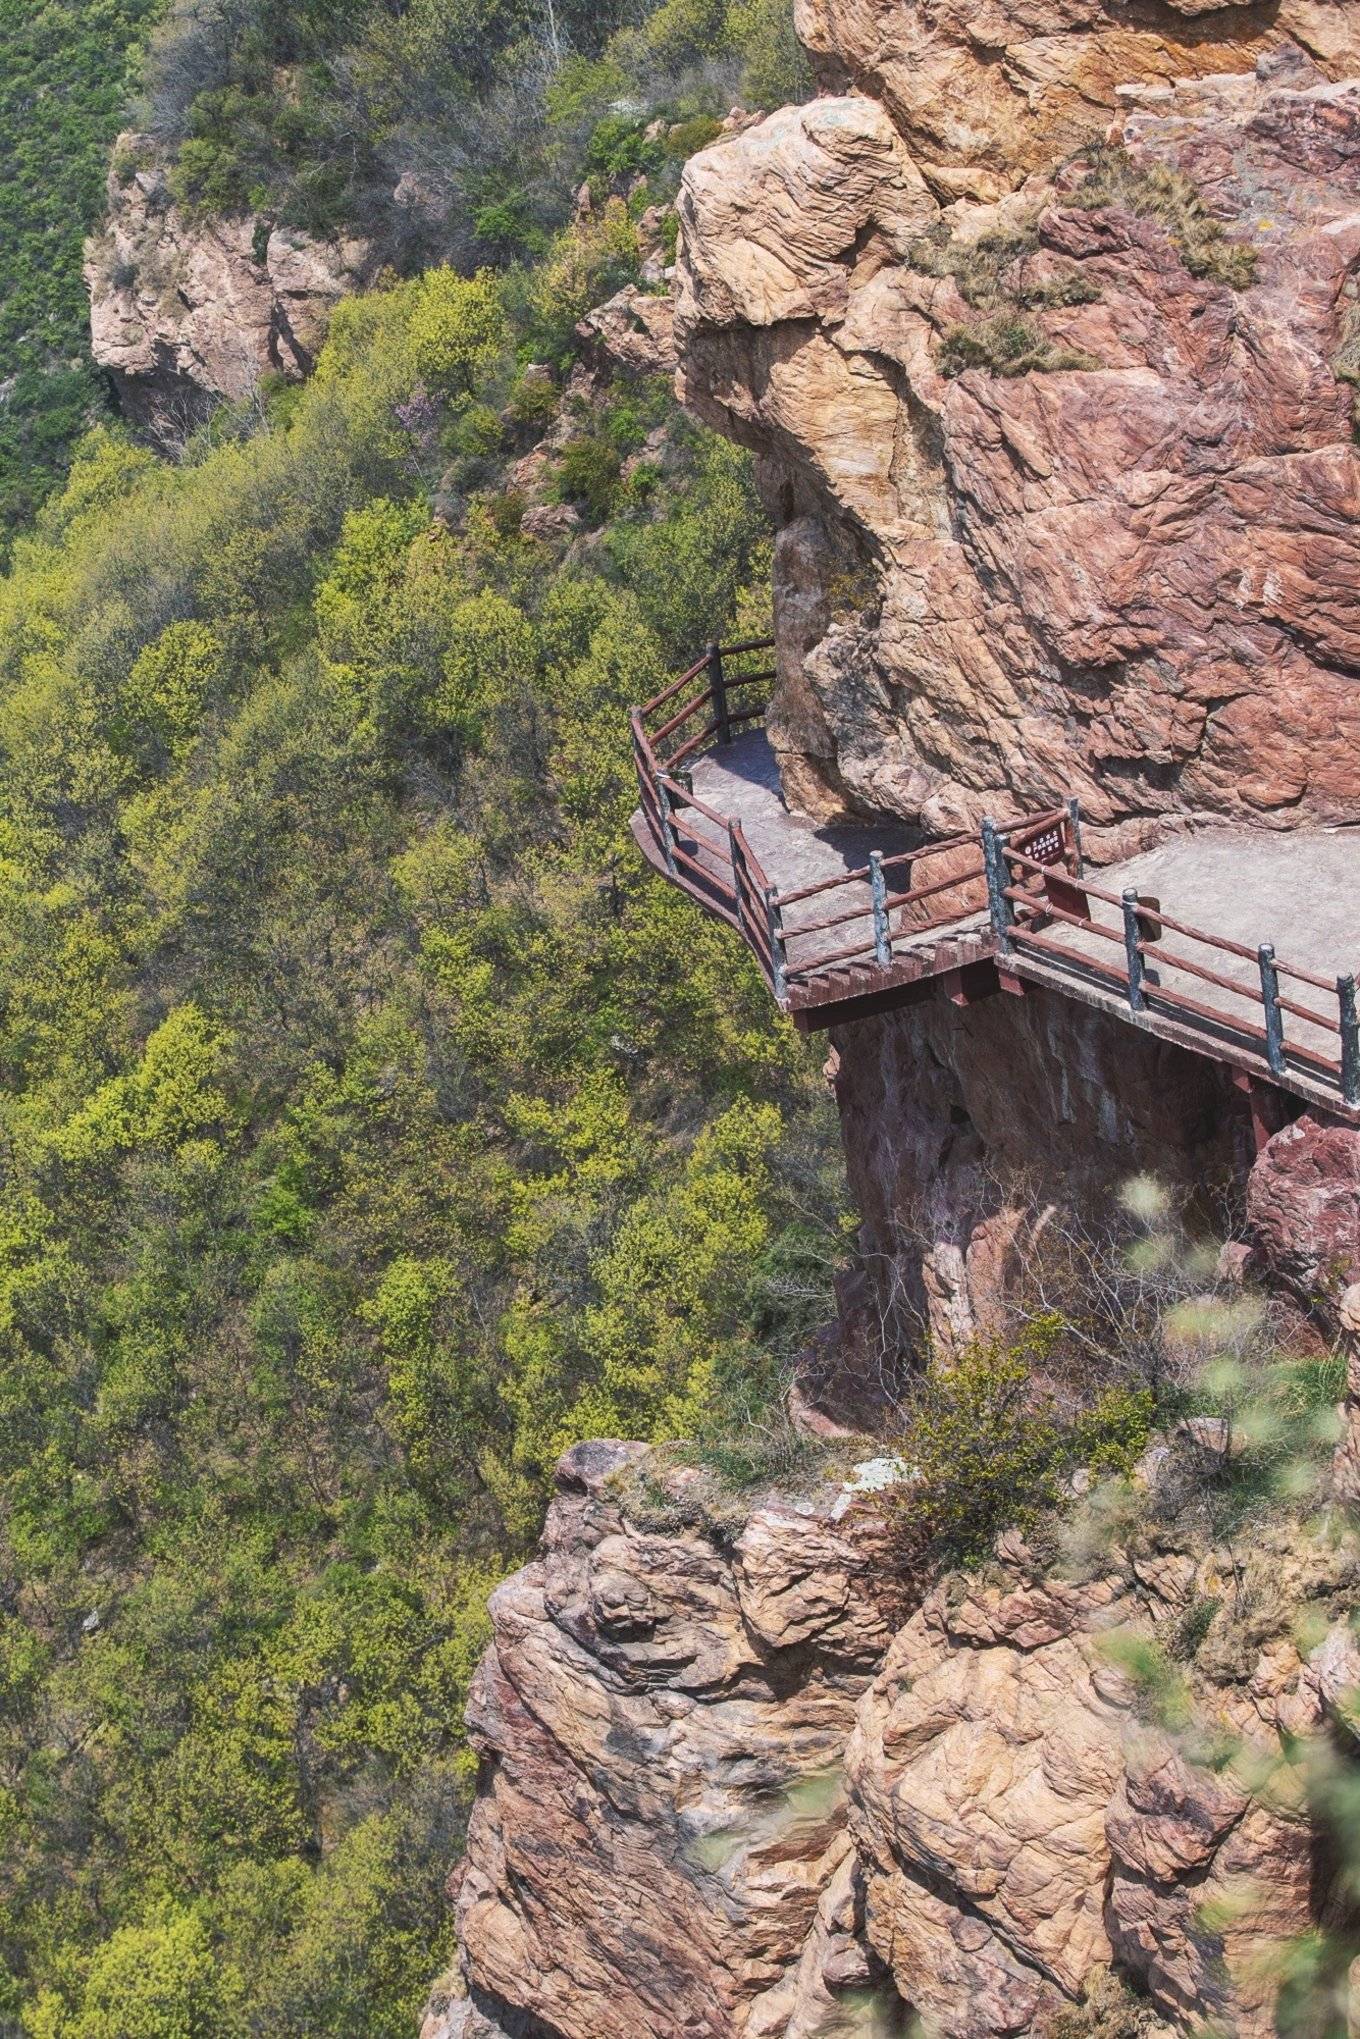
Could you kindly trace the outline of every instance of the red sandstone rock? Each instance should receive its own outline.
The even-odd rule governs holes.
[[[786,111],[688,165],[677,300],[682,393],[706,420],[756,449],[771,501],[788,528],[776,555],[780,677],[771,729],[791,797],[824,816],[847,806],[894,811],[942,835],[1021,806],[1077,792],[1097,829],[1149,818],[1226,815],[1281,828],[1360,817],[1360,461],[1345,366],[1360,262],[1360,84],[1330,83],[1295,52],[1242,72],[1248,50],[1198,43],[1193,67],[1171,31],[1156,38],[1160,56],[1105,78],[1160,79],[1167,59],[1197,69],[1207,50],[1238,74],[1125,93],[1114,124],[1129,161],[1144,176],[1174,175],[1249,254],[1255,279],[1237,289],[1171,238],[1154,184],[1092,209],[1079,204],[1081,172],[1039,176],[1069,145],[1037,120],[1065,56],[1093,35],[1108,55],[1124,11],[1090,4],[1047,40],[1001,19],[996,40],[1042,49],[1042,81],[1026,93],[1008,66],[980,67],[949,12],[872,1],[803,11],[866,92]],[[921,96],[966,61],[970,96],[940,116],[977,123],[984,146],[992,90],[1002,93],[1032,140],[1029,184],[995,205],[936,206],[943,176]],[[1020,319],[1037,350],[1030,372],[950,373],[948,348]],[[930,233],[955,249],[1010,236],[990,298],[971,306]],[[1246,9],[1221,12],[1258,35]]]
[[[1044,1580],[1018,1538],[1005,1539],[988,1574],[944,1581],[894,1635],[873,1587],[885,1575],[880,1526],[865,1512],[836,1521],[834,1489],[799,1504],[759,1505],[716,1540],[695,1527],[640,1528],[617,1479],[646,1456],[638,1446],[592,1445],[566,1457],[540,1560],[494,1596],[495,1645],[479,1673],[470,1716],[483,1765],[459,1899],[464,1973],[437,1989],[423,2039],[505,2039],[524,2032],[582,2039],[828,2039],[895,2030],[914,2015],[942,2039],[1037,2035],[1118,1957],[1177,2035],[1219,2016],[1242,2039],[1268,2039],[1277,1974],[1268,1958],[1307,1924],[1326,1888],[1313,1888],[1312,1836],[1287,1805],[1252,1801],[1234,1773],[1201,1769],[1172,1737],[1141,1720],[1103,1639],[1115,1628],[1148,1636],[1206,1594],[1223,1603],[1194,1676],[1202,1717],[1245,1736],[1244,1765],[1344,1714],[1359,1669],[1347,1623],[1337,1621],[1306,1664],[1287,1634],[1292,1610],[1310,1595],[1325,1604],[1345,1575],[1345,1555],[1261,1533],[1251,1553],[1162,1546],[1136,1563],[1116,1550],[1089,1580]],[[1228,1579],[1248,1610],[1231,1613]]]
[[[1259,1252],[1276,1279],[1288,1285],[1307,1306],[1334,1320],[1341,1293],[1360,1277],[1360,1129],[1309,1111],[1272,1137],[1253,1168],[1247,1186],[1248,1221]]]

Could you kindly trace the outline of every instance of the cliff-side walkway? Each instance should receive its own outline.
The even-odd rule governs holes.
[[[633,831],[656,868],[744,934],[780,1005],[807,1031],[942,992],[961,1004],[994,991],[1044,986],[1334,1110],[1360,1117],[1360,1029],[1355,1018],[1356,901],[1360,881],[1360,830],[1254,831],[1226,827],[1184,832],[1144,855],[1091,872],[1084,863],[1076,802],[948,840],[912,844],[906,830],[818,826],[788,810],[761,722],[769,679],[767,643],[715,648],[631,719],[641,798]]]

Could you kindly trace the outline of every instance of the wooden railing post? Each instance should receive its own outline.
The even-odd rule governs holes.
[[[1340,1017],[1341,1055],[1341,1086],[1343,1098],[1348,1105],[1360,1105],[1360,1022],[1357,1018],[1357,1000],[1356,979],[1353,974],[1339,977],[1337,983]]]
[[[1005,897],[1007,886],[1007,871],[1002,840],[995,823],[990,819],[983,819],[981,834],[990,918],[999,951],[1003,956],[1011,952],[1012,903]]]
[[[787,991],[787,956],[781,910],[775,888],[765,887],[763,896],[766,912],[773,978],[773,988],[776,999],[783,1003]]]
[[[1122,891],[1122,905],[1128,988],[1128,1003],[1131,1011],[1142,1012],[1146,1010],[1147,1003],[1144,991],[1144,962],[1140,947],[1142,933],[1138,911],[1139,903],[1136,888],[1130,887]]]
[[[707,648],[707,659],[709,683],[713,704],[717,743],[722,746],[731,742],[731,735],[728,699],[721,647],[716,643],[711,643]]]
[[[1084,858],[1082,842],[1080,807],[1079,799],[1071,796],[1066,803],[1073,864],[1072,875],[1079,877],[1084,875]]]
[[[736,823],[729,817],[727,824],[729,858],[732,868],[733,886],[739,927],[744,931],[748,916],[749,880]]]
[[[640,794],[645,798],[647,790],[647,770],[646,757],[641,734],[641,718],[640,711],[634,708],[630,710],[630,732],[635,775],[638,781]]]
[[[654,788],[657,801],[663,852],[668,873],[674,879],[677,874],[675,851],[675,836],[672,824],[670,798],[664,774],[657,771],[654,780]]]
[[[889,968],[892,962],[892,943],[887,898],[887,888],[881,851],[870,852],[868,862],[872,905],[875,959],[880,968]]]
[[[1258,949],[1258,957],[1265,1018],[1266,1044],[1266,1058],[1272,1074],[1281,1075],[1284,1069],[1283,1018],[1279,1001],[1279,988],[1274,946],[1264,942]]]

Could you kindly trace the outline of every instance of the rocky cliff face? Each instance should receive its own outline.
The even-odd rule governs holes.
[[[906,5],[900,0],[805,1],[800,25],[831,92],[712,147],[688,166],[677,306],[683,392],[700,415],[755,449],[781,529],[776,572],[781,684],[771,729],[791,795],[814,815],[850,808],[896,813],[936,833],[974,825],[984,811],[1079,793],[1099,851],[1165,819],[1212,813],[1285,827],[1360,816],[1355,677],[1360,655],[1360,460],[1353,440],[1360,247],[1360,30],[1354,8],[1331,6]]]
[[[797,0],[822,96],[727,136],[688,167],[674,329],[683,391],[696,412],[753,449],[775,520],[780,679],[770,728],[792,800],[809,812],[888,811],[936,833],[1075,791],[1097,855],[1204,814],[1279,827],[1360,821],[1360,471],[1353,414],[1360,345],[1360,14],[1322,0],[1239,7],[1210,0]],[[700,1482],[625,1444],[583,1445],[564,1460],[540,1559],[500,1589],[470,1717],[482,1769],[466,1861],[454,1877],[463,1956],[430,2005],[424,2039],[1096,2039],[1275,2032],[1282,1950],[1349,1904],[1286,1749],[1354,1746],[1356,1551],[1294,1523],[1254,1528],[1249,1550],[1217,1535],[1196,1433],[1150,1452],[1129,1518],[1040,1553],[1009,1537],[980,1573],[913,1583],[876,1484],[900,1467],[715,1511]],[[1234,1251],[1349,1342],[1350,1373],[1334,1493],[1360,1495],[1360,1132],[1290,1104],[1266,1123],[1222,1068],[1035,993],[894,1012],[838,1031],[828,1064],[843,1120],[865,1271],[845,1310],[860,1353],[928,1337],[943,1350],[998,1327],[1038,1228],[1090,1213],[1136,1170],[1235,1198],[1242,1236]],[[658,344],[624,304],[601,345]],[[1172,1709],[1131,1672],[1171,1665]]]
[[[94,358],[113,377],[124,412],[159,442],[172,447],[209,413],[217,400],[247,397],[267,372],[298,378],[309,370],[328,315],[339,300],[364,282],[372,266],[366,243],[351,239],[327,243],[278,227],[262,231],[249,219],[191,220],[173,203],[152,143],[146,137],[123,135],[114,152],[109,178],[107,223],[87,244],[85,268]]]
[[[1181,1195],[1203,1194],[1205,1216],[1227,1232],[1235,1186],[1246,1180],[1254,1158],[1247,1102],[1224,1067],[1111,1022],[1070,1000],[1042,992],[1019,999],[997,996],[963,1009],[938,1001],[836,1030],[829,1068],[839,1108],[852,1197],[861,1218],[858,1285],[842,1299],[859,1350],[956,1348],[977,1337],[1004,1333],[1040,1236],[1077,1219],[1097,1237],[1123,1184],[1138,1174],[1154,1177]],[[1307,1232],[1311,1222],[1293,1181],[1280,1197],[1293,1232]]]
[[[1354,1598],[1353,1553],[1266,1538],[1248,1557],[1206,1542],[1164,1463],[1137,1534],[1057,1581],[1014,1539],[985,1574],[943,1582],[907,1618],[888,1593],[882,1504],[836,1485],[714,1521],[695,1506],[688,1475],[657,1475],[637,1446],[589,1445],[564,1460],[540,1560],[495,1595],[495,1645],[478,1676],[471,1717],[483,1773],[458,1900],[464,1967],[436,1993],[424,2039],[883,2039],[924,2026],[948,2039],[1024,2033],[1188,2032],[1208,2018],[1241,2035],[1270,2034],[1278,1978],[1269,1956],[1335,1902],[1311,1827],[1286,1785],[1253,1797],[1242,1781],[1253,1760],[1328,1724],[1360,1669],[1345,1615]],[[1198,1713],[1240,1744],[1237,1766],[1200,1767],[1189,1738],[1158,1726],[1126,1677],[1113,1639],[1162,1639],[1186,1661]],[[1291,1635],[1302,1609],[1323,1637],[1302,1657]]]

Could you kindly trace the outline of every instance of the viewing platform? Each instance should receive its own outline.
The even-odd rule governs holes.
[[[822,827],[788,810],[762,723],[771,679],[768,640],[709,650],[630,720],[641,798],[633,833],[655,868],[743,935],[778,1002],[802,1031],[814,1031],[939,995],[962,1005],[992,994],[1043,986],[1233,1068],[1245,1083],[1268,1085],[1360,1120],[1360,1031],[1356,1016],[1356,899],[1360,884],[1360,830],[1254,831],[1227,827],[1187,832],[1142,855],[1092,872],[1084,863],[1077,802],[955,837],[904,847],[906,828]]]

